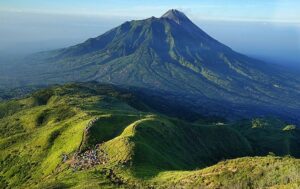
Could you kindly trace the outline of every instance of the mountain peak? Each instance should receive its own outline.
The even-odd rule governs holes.
[[[164,14],[163,14],[161,18],[166,18],[174,21],[178,23],[182,23],[181,22],[189,20],[187,16],[182,12],[179,11],[175,9],[171,9],[168,11]]]

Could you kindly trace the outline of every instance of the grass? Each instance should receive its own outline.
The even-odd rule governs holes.
[[[172,185],[175,187],[186,187],[191,188],[195,187],[200,188],[242,188],[266,188],[270,187],[279,188],[295,188],[299,186],[300,182],[299,176],[300,166],[300,161],[289,157],[277,157],[268,156],[264,157],[247,157],[231,160],[222,161],[215,165],[201,170],[191,171],[173,171],[161,172],[158,176],[151,180],[152,183],[158,183],[163,188]]]
[[[291,155],[295,157],[300,157],[300,152],[297,146],[300,146],[300,130],[296,128],[296,129],[287,130],[290,126],[281,121],[277,119],[272,118],[268,118],[263,120],[264,126],[258,127],[252,122],[248,120],[238,122],[232,125],[232,128],[234,128],[244,136],[250,143],[253,148],[255,155],[266,155],[272,152],[278,155],[282,156],[287,154]]]
[[[23,99],[7,101],[0,103],[0,152],[0,188],[7,188],[122,188],[151,187],[160,188],[185,187],[236,188],[293,187],[299,185],[299,160],[291,157],[277,157],[273,156],[257,157],[244,157],[246,156],[265,155],[271,152],[277,155],[292,155],[299,158],[299,131],[297,127],[290,129],[288,124],[270,119],[266,119],[255,121],[248,120],[219,125],[208,121],[203,122],[199,121],[192,123],[177,118],[164,115],[163,111],[153,110],[151,101],[138,98],[133,93],[108,85],[97,85],[93,83],[87,84],[73,84],[61,86],[57,86],[37,92]],[[108,162],[86,169],[74,172],[70,163],[74,154],[95,148],[97,144],[108,155]],[[68,155],[68,161],[62,162],[64,153]],[[253,127],[253,123],[260,126]]]

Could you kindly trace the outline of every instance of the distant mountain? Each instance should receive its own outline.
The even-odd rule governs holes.
[[[231,110],[239,111],[239,114],[264,113],[272,112],[272,113],[288,115],[295,119],[300,112],[300,79],[295,75],[266,64],[261,61],[247,57],[234,51],[211,37],[194,24],[183,12],[171,9],[160,18],[152,17],[147,19],[127,22],[95,38],[89,39],[83,43],[70,47],[48,52],[40,53],[23,60],[23,64],[13,71],[19,77],[12,79],[0,75],[6,83],[12,82],[16,85],[33,84],[42,84],[63,83],[73,81],[95,81],[138,87],[167,92],[178,95],[183,99],[200,106],[207,106],[207,102],[217,111],[223,112],[227,109],[234,114]]]

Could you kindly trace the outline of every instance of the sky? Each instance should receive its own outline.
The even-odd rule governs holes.
[[[7,54],[19,52],[27,53],[58,48],[73,45],[83,41],[88,38],[97,36],[110,29],[117,26],[123,22],[129,20],[146,18],[152,16],[158,17],[169,9],[174,8],[184,12],[195,23],[213,37],[240,52],[272,62],[279,63],[300,64],[300,1],[296,0],[189,0],[191,1],[176,0],[87,0],[0,0],[0,50],[0,54]]]
[[[299,12],[300,6],[300,1],[296,0],[188,0],[148,0],[150,1],[142,0],[63,0],[1,0],[0,3],[1,10],[6,11],[15,11],[47,13],[73,14],[82,15],[82,14],[89,15],[140,17],[145,17],[160,14],[168,9],[173,8],[179,9],[194,15],[194,17],[210,19],[241,20],[280,21],[287,22],[300,22],[300,16]]]

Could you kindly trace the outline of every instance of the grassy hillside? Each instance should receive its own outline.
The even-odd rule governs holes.
[[[299,160],[286,157],[284,158],[268,156],[266,157],[248,157],[223,161],[213,166],[201,170],[193,171],[174,171],[162,172],[155,178],[150,181],[153,183],[159,183],[161,188],[169,188],[171,185],[180,188],[184,187],[193,188],[226,188],[230,189],[235,188],[237,189],[242,188],[298,188],[300,185],[300,162]]]
[[[57,86],[36,92],[24,99],[5,101],[0,104],[0,188],[108,188],[121,187],[125,188],[140,187],[171,187],[175,186],[190,187],[207,186],[213,188],[224,186],[230,188],[243,185],[253,188],[260,186],[297,186],[299,182],[299,160],[290,157],[282,158],[272,156],[264,157],[251,157],[232,160],[227,160],[246,156],[265,155],[271,152],[277,155],[292,155],[299,158],[299,129],[278,120],[268,119],[247,120],[234,123],[220,123],[216,120],[199,116],[198,122],[190,122],[167,115],[177,115],[181,113],[164,107],[164,101],[159,107],[154,105],[159,103],[153,99],[141,98],[133,92],[109,85],[101,85],[94,83],[85,83]]]
[[[257,118],[257,119],[241,121],[232,125],[232,127],[238,130],[250,142],[254,152],[257,155],[266,155],[271,152],[281,156],[288,154],[292,155],[296,157],[300,157],[300,153],[299,149],[300,145],[300,130],[296,128],[296,125],[291,125],[287,124],[280,120],[275,118],[269,118],[265,119],[261,118]]]

